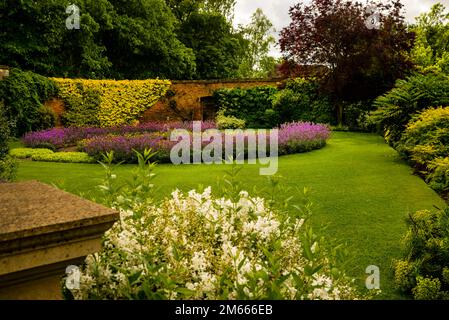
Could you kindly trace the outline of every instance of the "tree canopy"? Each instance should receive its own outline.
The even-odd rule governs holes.
[[[411,67],[409,55],[413,42],[413,34],[408,31],[402,11],[403,6],[399,0],[378,1],[370,0],[366,4],[345,0],[314,0],[309,4],[300,3],[290,8],[291,24],[281,31],[280,46],[286,60],[301,65],[318,65],[323,66],[327,69],[322,80],[323,85],[333,95],[336,102],[338,117],[341,123],[343,113],[341,101],[363,100],[376,97],[392,87],[396,79],[403,77]]]
[[[232,23],[236,1],[232,0],[77,0],[76,5],[79,9],[79,28],[66,28],[66,22],[75,12],[66,9],[72,2],[68,0],[24,0],[20,1],[5,0],[0,3],[0,40],[2,47],[0,54],[0,63],[32,71],[47,76],[99,78],[134,79],[151,78],[194,79],[228,78],[240,76],[239,71],[248,44],[239,30],[234,29]]]
[[[430,11],[421,15],[417,19],[417,23],[413,26],[411,28],[416,34],[415,46],[412,51],[412,56],[415,63],[423,70],[427,70],[432,69],[436,71],[441,71],[445,73],[449,73],[449,14],[443,4],[439,3],[433,6]]]

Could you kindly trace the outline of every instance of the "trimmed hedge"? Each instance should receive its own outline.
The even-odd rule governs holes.
[[[24,159],[31,158],[36,155],[47,154],[51,154],[55,153],[53,151],[49,149],[37,148],[38,149],[30,148],[16,148],[10,150],[9,153],[12,157],[20,159]]]
[[[128,81],[72,79],[67,79],[53,78],[59,88],[59,97],[63,99],[66,107],[66,110],[62,116],[63,123],[67,126],[97,126],[104,127],[131,124],[136,121],[143,112],[155,104],[161,97],[165,95],[171,84],[169,80],[134,80]]]
[[[86,153],[82,152],[55,152],[49,149],[33,148],[17,148],[10,150],[10,156],[15,158],[22,159],[31,159],[34,161],[54,162],[75,163],[95,163],[96,161]]]
[[[38,153],[33,155],[32,158],[33,161],[53,162],[74,163],[95,163],[96,161],[86,153],[82,152],[58,152],[56,153]]]

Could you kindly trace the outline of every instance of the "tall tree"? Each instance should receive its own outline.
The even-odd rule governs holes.
[[[193,51],[182,44],[177,37],[175,28],[178,22],[164,0],[79,0],[75,2],[80,10],[80,29],[66,29],[66,9],[72,1],[66,0],[42,0],[38,1],[28,0],[17,1],[13,0],[0,1],[0,42],[2,46],[0,53],[1,63],[34,71],[44,75],[53,76],[102,78],[107,77],[128,78],[163,77],[177,79],[193,77],[195,72],[195,57]]]
[[[228,22],[232,23],[234,19],[235,12],[236,0],[204,0],[203,7],[202,7],[204,11],[209,13],[222,15],[226,18]]]
[[[178,20],[178,21],[182,23],[186,21],[192,14],[197,13],[199,12],[203,5],[205,0],[166,0],[167,5],[169,6],[172,12]]]
[[[118,76],[122,78],[145,78],[162,77],[175,79],[192,78],[195,73],[194,53],[190,48],[186,48],[177,37],[176,28],[177,20],[164,0],[109,0],[115,9],[116,15],[114,22],[114,28],[103,35],[103,40],[107,49],[108,54]]]
[[[439,3],[433,6],[430,11],[421,15],[417,19],[417,23],[411,28],[416,34],[415,46],[412,51],[412,55],[413,59],[422,70],[432,69],[449,73],[449,14],[443,4]]]
[[[291,24],[281,31],[280,46],[286,60],[301,65],[322,65],[328,70],[324,74],[322,80],[323,86],[332,94],[339,123],[343,120],[343,106],[342,101],[363,100],[376,97],[392,87],[396,79],[404,76],[411,67],[409,56],[413,40],[413,33],[408,32],[402,10],[403,6],[399,0],[390,0],[380,1],[370,0],[364,4],[357,2],[345,0],[312,0],[311,4],[300,3],[290,8]]]
[[[197,70],[195,77],[199,79],[215,79],[237,77],[239,65],[243,55],[244,39],[238,34],[234,33],[232,27],[221,14],[196,13],[191,15],[181,26],[179,30],[179,36],[182,41],[187,47],[192,48],[195,54]]]
[[[246,26],[240,26],[240,31],[245,39],[247,40],[247,46],[245,49],[245,56],[240,66],[239,72],[241,76],[251,78],[268,76],[272,73],[276,65],[276,61],[273,57],[269,57],[269,53],[272,46],[276,41],[272,34],[275,32],[272,22],[269,19],[264,13],[262,9],[258,8],[253,14],[250,23]]]

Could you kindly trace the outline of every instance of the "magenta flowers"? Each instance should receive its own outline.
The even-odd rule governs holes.
[[[100,128],[92,127],[81,127],[55,128],[43,131],[33,132],[25,134],[22,140],[27,147],[35,148],[46,147],[54,150],[66,147],[76,146],[79,141],[100,136],[112,135],[141,134],[156,132],[168,132],[174,129],[183,129],[192,130],[193,122],[183,122],[151,122],[142,124],[135,126],[127,126]],[[204,130],[216,128],[215,122],[211,121],[206,121],[201,123]]]
[[[114,151],[116,160],[131,163],[136,162],[135,150],[141,152],[147,148],[157,153],[154,159],[160,162],[170,162],[170,152],[177,142],[170,140],[170,134],[173,129],[186,129],[192,138],[193,122],[179,122],[173,123],[154,122],[133,126],[129,126],[105,128],[59,128],[38,132],[29,133],[22,139],[28,147],[47,147],[55,150],[60,148],[77,146],[79,150],[87,153],[99,161],[103,154],[110,151]],[[306,152],[324,147],[331,134],[330,128],[326,125],[303,122],[282,124],[278,132],[278,155]],[[201,130],[215,129],[215,122],[202,122]],[[245,155],[247,152],[247,144],[248,140],[245,131],[231,133],[238,137],[242,135],[245,142]],[[225,141],[225,133],[221,131],[222,141]],[[211,141],[202,141],[203,147]],[[270,145],[269,139],[266,145]]]

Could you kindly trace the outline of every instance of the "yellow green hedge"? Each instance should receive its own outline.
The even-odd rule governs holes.
[[[171,82],[167,80],[125,80],[121,81],[109,80],[64,79],[58,78],[52,78],[56,82],[59,88],[59,97],[65,101],[79,101],[77,108],[83,108],[83,101],[86,92],[96,92],[99,96],[99,104],[95,109],[97,120],[100,126],[105,127],[126,124],[130,124],[137,120],[143,113],[157,102],[164,95],[171,85]],[[77,124],[82,126],[82,119]]]

